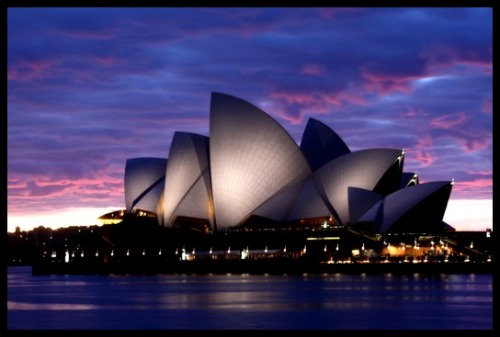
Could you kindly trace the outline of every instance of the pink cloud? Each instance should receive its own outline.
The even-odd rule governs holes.
[[[421,77],[416,76],[411,76],[380,74],[376,74],[372,72],[366,70],[362,70],[361,76],[366,80],[363,86],[366,90],[370,92],[376,92],[381,95],[384,96],[395,92],[408,93],[411,91],[411,82]]]
[[[347,103],[362,105],[367,105],[366,101],[362,96],[346,91],[326,93],[319,92],[317,93],[282,91],[275,91],[268,94],[271,101],[283,100],[288,107],[280,106],[280,104],[271,110],[268,111],[274,113],[293,124],[298,124],[302,122],[302,117],[304,113],[311,114],[325,114],[331,112],[332,107],[339,107]],[[296,105],[293,112],[289,105]]]
[[[332,92],[319,92],[315,93],[303,92],[277,91],[272,91],[269,96],[272,99],[282,99],[289,104],[293,104],[310,105],[310,108],[317,109],[327,112],[325,104],[329,104],[335,106],[341,106],[344,102],[353,104],[366,105],[367,103],[366,99],[360,95],[346,91]]]
[[[453,113],[437,117],[432,119],[429,124],[431,126],[443,129],[447,129],[452,128],[458,125],[462,124],[467,120],[467,116],[465,112],[456,112],[458,113]]]
[[[270,99],[284,99],[287,103],[296,104],[300,104],[304,105],[309,104],[317,104],[319,100],[318,94],[314,94],[302,92],[287,92],[283,91],[279,92],[275,91],[270,93]],[[340,105],[340,102],[336,102],[337,105]]]
[[[490,176],[494,173],[493,172],[492,170],[465,170],[466,173],[473,175]]]
[[[321,99],[320,95],[307,93],[298,93],[279,91],[281,92],[271,92],[269,95],[273,107],[265,111],[275,114],[292,124],[299,124],[303,121],[302,117],[306,111],[310,113],[321,114],[328,112],[328,103],[336,105],[340,105],[340,102],[327,102]],[[279,102],[280,100],[286,103]]]
[[[488,75],[492,75],[493,70],[492,67],[492,63],[488,61],[459,61],[461,62],[456,62],[458,63],[466,65],[468,65],[476,67],[481,68],[484,74]]]
[[[453,65],[458,64],[466,65],[481,68],[485,74],[492,74],[492,64],[491,60],[492,52],[491,48],[486,54],[482,54],[476,50],[471,49],[467,50],[463,49],[459,50],[449,46],[440,46],[421,52],[420,56],[429,60],[429,68],[447,68]]]
[[[278,116],[292,124],[295,125],[302,123],[303,119],[302,118],[302,113],[296,115],[292,115],[288,112],[282,109],[283,108],[279,108],[273,111],[277,116]]]
[[[24,179],[18,178],[13,178],[9,177],[8,180],[8,188],[23,188],[27,186],[26,182]]]
[[[475,179],[471,181],[454,181],[453,189],[453,193],[456,194],[464,195],[473,197],[477,197],[483,195],[486,197],[491,196],[492,186],[493,188],[493,182],[491,178],[483,178],[481,179]]]
[[[421,116],[427,116],[428,114],[424,112],[421,108],[418,108],[416,109],[410,106],[405,106],[404,109],[406,110],[401,113],[400,114],[401,117],[405,118],[409,118]]]
[[[472,181],[459,182],[455,182],[455,185],[468,188],[477,188],[481,189],[487,187],[492,187],[493,183],[492,179],[476,179]]]
[[[14,184],[9,184],[8,188],[9,192],[9,201],[14,201],[20,199],[24,200],[43,199],[51,199],[63,196],[68,196],[89,195],[105,191],[105,195],[123,195],[123,179],[114,178],[111,176],[106,175],[102,178],[96,179],[79,179],[75,180],[65,179],[56,180],[51,177],[37,177],[33,180],[21,183],[21,179]]]
[[[36,184],[41,187],[46,186],[59,186],[74,185],[79,186],[98,185],[102,185],[105,183],[123,183],[123,180],[111,177],[105,174],[105,178],[99,179],[84,178],[80,179],[60,179],[56,180],[52,177],[39,177],[35,179]]]
[[[7,74],[7,79],[10,81],[22,81],[27,82],[35,80],[43,79],[51,76],[52,74],[50,69],[54,66],[59,64],[60,62],[56,60],[40,60],[36,61],[21,61],[14,64],[9,67]]]
[[[433,164],[434,160],[433,156],[429,151],[420,149],[420,150],[413,151],[413,155],[416,161],[420,162],[421,167],[427,167]]]
[[[405,149],[405,152],[409,155],[405,155],[405,158],[411,158],[411,160],[417,161],[421,167],[427,167],[433,164],[434,160],[434,156],[430,150],[433,146],[432,138],[429,136],[425,136],[418,139],[418,144],[414,147],[410,149]]]
[[[488,147],[492,140],[485,137],[480,138],[479,137],[475,138],[472,138],[462,139],[463,145],[466,153],[472,153],[477,151],[486,149]]]

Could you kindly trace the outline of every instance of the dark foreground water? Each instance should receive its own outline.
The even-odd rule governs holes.
[[[7,329],[127,329],[181,329],[185,330],[230,329],[246,330],[253,329],[346,329],[350,330],[369,329],[430,329],[493,330],[493,275],[475,274],[445,274],[430,276],[416,274],[410,276],[386,275],[351,275],[339,274],[294,276],[258,275],[188,275],[122,276],[75,275],[67,276],[31,276],[31,267],[9,267],[8,271],[7,304]]]

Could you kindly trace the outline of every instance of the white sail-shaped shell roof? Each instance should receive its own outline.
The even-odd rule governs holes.
[[[295,183],[274,195],[258,208],[254,212],[254,214],[278,221],[292,221],[296,220],[320,217],[326,217],[331,215],[315,184],[311,175],[306,178]]]
[[[311,172],[307,161],[297,144],[285,130],[272,118],[262,110],[243,100],[229,95],[218,93],[213,93],[211,99],[210,124],[210,163],[216,224],[218,230],[239,224],[252,214],[255,209],[277,192],[292,183],[308,176]]]
[[[295,200],[295,202],[292,208],[289,213],[288,218],[289,221],[311,218],[330,216],[331,214],[323,198],[320,194],[318,189],[311,174],[311,176],[307,178],[299,194]]]
[[[207,219],[213,227],[213,208],[211,196],[211,188],[209,176],[208,147],[208,137],[191,133],[181,132],[175,132],[170,149],[168,163],[165,180],[165,190],[163,204],[163,224],[172,226],[177,216],[186,216]]]
[[[323,195],[327,198],[333,213],[344,226],[350,224],[349,207],[349,197],[348,188],[354,187],[373,191],[377,184],[388,170],[393,166],[396,161],[402,161],[403,151],[392,149],[367,149],[353,152],[337,158],[324,165],[317,170],[313,174],[317,184]]]
[[[126,161],[124,180],[126,212],[130,213],[135,209],[140,209],[155,212],[157,211],[157,206],[164,188],[166,165],[167,167],[167,159],[161,158],[141,157],[143,158],[133,158]]]
[[[256,209],[253,214],[278,221],[288,221],[290,211],[295,203],[298,196],[306,183],[306,179],[303,179],[289,186],[278,192],[272,196]]]

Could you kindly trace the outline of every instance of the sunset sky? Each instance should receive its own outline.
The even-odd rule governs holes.
[[[421,183],[455,179],[444,221],[459,230],[483,230],[493,227],[492,178],[493,172],[492,139],[493,8],[412,8],[91,8],[7,8],[7,87],[8,232],[19,226],[26,231],[38,226],[53,227],[99,224],[97,217],[109,211],[125,208],[123,179],[126,159],[138,157],[167,157],[174,131],[183,131],[209,135],[210,92],[218,92],[236,96],[257,106],[275,118],[299,144],[308,118],[316,118],[332,128],[352,151],[378,147],[405,149],[404,172],[417,172]]]

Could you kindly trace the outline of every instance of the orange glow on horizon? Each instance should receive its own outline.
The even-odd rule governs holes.
[[[58,212],[27,215],[12,215],[8,214],[7,225],[7,232],[14,232],[18,225],[22,231],[28,231],[40,226],[54,229],[73,226],[83,226],[102,225],[102,222],[97,218],[107,213],[120,209],[120,207],[109,207],[105,208],[71,208]],[[485,231],[489,229],[493,230],[493,202],[490,198],[480,200],[449,200],[448,205],[443,220],[458,231]]]
[[[102,222],[98,218],[107,213],[120,209],[115,207],[113,208],[108,207],[106,208],[72,208],[63,210],[59,212],[35,214],[31,215],[8,215],[7,224],[7,232],[14,232],[17,226],[19,226],[21,231],[28,231],[41,226],[48,228],[54,229],[73,226],[85,226],[102,225]]]

